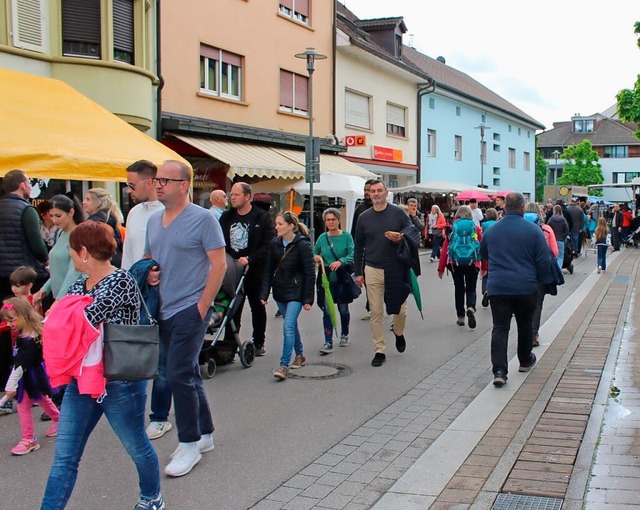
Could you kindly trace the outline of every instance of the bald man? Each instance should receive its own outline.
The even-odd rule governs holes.
[[[222,189],[217,189],[212,191],[210,195],[210,201],[212,205],[210,209],[211,214],[219,221],[220,217],[227,208],[228,204],[227,197],[226,193]]]

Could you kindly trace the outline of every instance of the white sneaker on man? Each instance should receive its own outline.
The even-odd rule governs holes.
[[[149,439],[152,440],[160,438],[172,429],[172,424],[168,421],[152,421],[146,429],[146,433]]]
[[[198,442],[183,443],[181,442],[176,450],[172,459],[169,464],[165,467],[164,471],[167,476],[178,477],[188,474],[193,468],[202,458],[202,454],[199,449]]]
[[[210,434],[202,434],[200,439],[196,442],[201,453],[205,453],[213,450],[215,447],[214,437],[212,433]],[[183,443],[179,443],[178,447],[174,451],[169,458],[172,458],[176,456]]]

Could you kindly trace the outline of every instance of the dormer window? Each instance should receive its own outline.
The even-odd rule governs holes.
[[[573,133],[590,133],[594,131],[594,119],[579,119],[573,121]]]
[[[396,41],[396,58],[401,59],[402,57],[402,45],[403,47],[402,40],[402,35],[397,33],[395,37]]]

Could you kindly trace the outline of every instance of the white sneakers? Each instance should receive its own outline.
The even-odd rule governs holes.
[[[172,459],[163,472],[169,476],[177,477],[185,475],[190,472],[193,468],[202,458],[202,454],[213,450],[215,446],[213,434],[203,434],[198,442],[184,443],[180,442],[170,457]]]
[[[146,429],[146,433],[149,439],[152,440],[157,439],[161,437],[165,434],[172,429],[172,424],[168,421],[161,421],[163,422],[156,421],[152,421]]]

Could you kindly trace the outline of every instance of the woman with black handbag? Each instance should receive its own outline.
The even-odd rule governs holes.
[[[341,212],[335,208],[328,208],[322,213],[326,228],[326,232],[320,235],[314,247],[314,262],[325,265],[325,271],[328,276],[331,294],[337,306],[340,317],[341,327],[339,346],[346,347],[349,343],[349,332],[350,318],[349,305],[357,296],[356,292],[360,290],[350,276],[353,272],[354,242],[350,233],[340,229]],[[333,353],[333,325],[324,298],[324,293],[318,281],[318,304],[323,311],[323,319],[325,342],[319,352],[323,355]],[[318,277],[323,273],[319,270]]]
[[[100,372],[89,370],[100,364],[100,360],[88,367],[84,363],[80,372],[68,377],[64,369],[65,359],[74,360],[80,350],[85,349],[86,337],[68,340],[63,351],[64,338],[58,338],[54,330],[48,337],[46,322],[43,338],[45,352],[58,346],[57,366],[48,363],[47,369],[53,383],[56,378],[69,377],[70,381],[63,399],[53,462],[40,510],[64,509],[75,485],[80,461],[88,439],[103,414],[133,460],[138,473],[140,494],[135,510],[161,510],[166,507],[161,493],[158,458],[145,432],[146,381],[108,381],[105,386]],[[88,221],[76,227],[69,236],[70,254],[76,270],[88,276],[77,281],[69,288],[66,297],[51,309],[47,321],[53,324],[65,305],[65,299],[74,298],[86,300],[79,312],[82,316],[75,331],[81,332],[91,328],[99,329],[101,324],[135,324],[139,323],[140,307],[139,291],[134,279],[127,271],[114,267],[110,261],[117,247],[112,228],[104,223]],[[93,354],[90,347],[86,359]],[[99,385],[98,395],[93,394]]]

